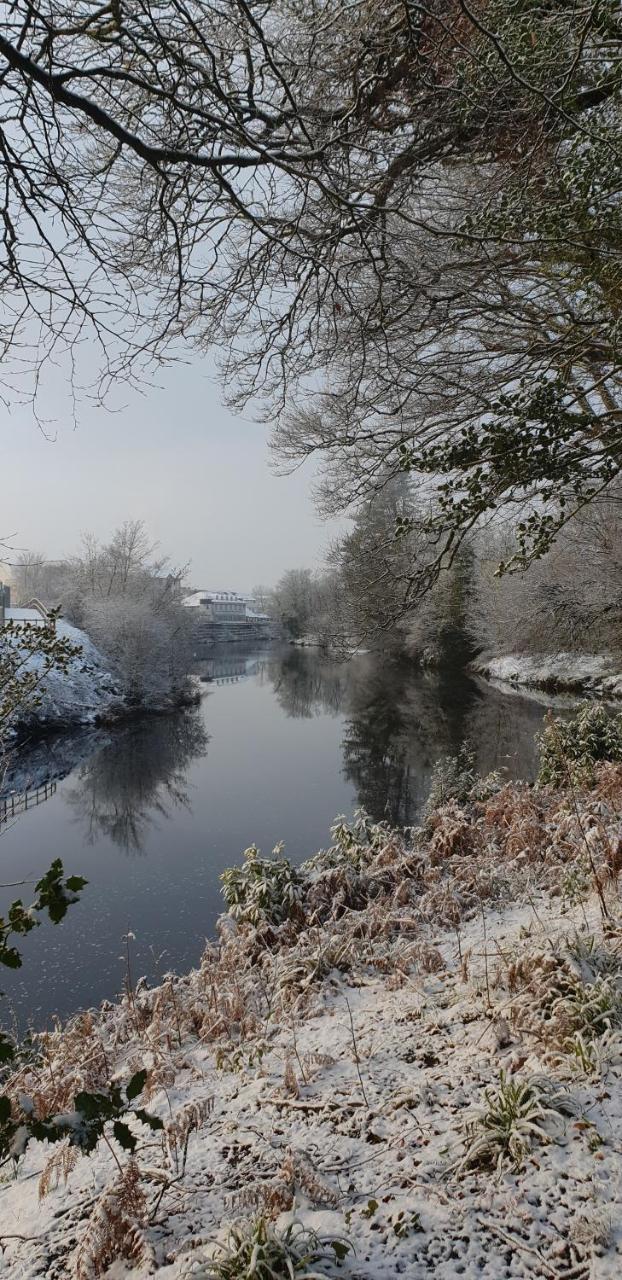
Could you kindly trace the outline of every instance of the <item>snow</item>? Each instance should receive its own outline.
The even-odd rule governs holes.
[[[18,1090],[31,1096],[66,1079],[93,1089],[102,1068],[124,1079],[143,1066],[151,1073],[144,1105],[164,1121],[163,1139],[136,1126],[138,1163],[148,1204],[141,1230],[149,1260],[132,1267],[119,1256],[110,1271],[75,1270],[76,1256],[119,1173],[114,1161],[128,1158],[113,1141],[85,1158],[39,1202],[37,1182],[54,1148],[32,1142],[14,1179],[0,1186],[3,1245],[0,1273],[16,1280],[102,1274],[179,1280],[206,1275],[201,1269],[230,1224],[266,1212],[281,1229],[295,1218],[325,1238],[348,1238],[353,1248],[340,1269],[322,1264],[319,1273],[351,1280],[383,1280],[387,1277],[444,1280],[615,1280],[622,1266],[621,1180],[622,1072],[613,1059],[593,1074],[582,1074],[535,1034],[528,1017],[539,1008],[534,976],[577,932],[597,948],[615,945],[622,964],[622,924],[617,889],[611,886],[606,932],[592,896],[576,903],[553,888],[571,867],[573,806],[567,805],[565,827],[552,800],[538,799],[543,824],[552,813],[565,851],[561,866],[552,854],[546,875],[529,847],[512,847],[511,877],[494,840],[473,881],[481,885],[481,908],[465,907],[454,928],[444,929],[438,903],[451,853],[441,862],[430,842],[425,894],[407,903],[412,867],[383,915],[377,894],[401,849],[390,839],[375,861],[375,888],[364,910],[266,937],[261,965],[261,933],[244,933],[228,918],[218,948],[207,949],[201,968],[150,991],[140,985],[129,999],[84,1018],[47,1039],[45,1066],[24,1068]],[[465,1122],[504,1072],[521,1080],[542,1074],[565,1085],[576,1103],[575,1114],[547,1124],[547,1140],[535,1139],[522,1168],[459,1169],[465,1153]],[[513,838],[522,830],[530,792],[517,786],[491,798],[503,830],[508,796],[517,799]],[[604,790],[619,786],[619,774],[609,771],[591,801],[603,817],[602,840],[610,838]],[[336,938],[350,940],[349,958],[330,968]],[[448,836],[457,813],[449,805],[439,821]],[[308,883],[321,888],[321,864],[316,862]],[[465,874],[471,875],[474,853],[464,850]],[[512,1009],[522,1001],[523,1021]],[[515,976],[520,962],[528,977]]]
[[[561,652],[559,654],[513,655],[479,659],[471,664],[471,669],[489,679],[522,687],[561,692],[585,692],[613,698],[622,698],[622,675],[619,658],[607,654],[589,655]]]
[[[114,678],[105,659],[85,632],[60,619],[57,624],[57,635],[81,647],[81,653],[71,660],[67,670],[52,670],[45,676],[41,688],[42,702],[31,718],[38,725],[45,727],[57,725],[89,725],[115,716],[122,708],[122,699]],[[37,654],[29,658],[23,669],[27,671],[41,671],[44,659]]]

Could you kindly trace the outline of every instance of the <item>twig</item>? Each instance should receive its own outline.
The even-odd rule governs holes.
[[[517,1250],[528,1254],[536,1259],[544,1272],[555,1280],[559,1280],[558,1274],[557,1270],[548,1263],[542,1256],[539,1251],[529,1246],[518,1238],[505,1231],[494,1223],[488,1221],[480,1217],[477,1220],[480,1225],[496,1234],[507,1243]]]
[[[348,1011],[350,1023],[355,1060],[358,1076],[365,1104],[369,1110],[369,1102],[366,1094],[361,1072],[360,1064],[351,1008],[346,995],[345,1001]]]

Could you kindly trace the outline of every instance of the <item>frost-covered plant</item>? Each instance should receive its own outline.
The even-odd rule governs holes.
[[[622,979],[622,956],[618,951],[603,945],[593,934],[576,932],[566,940],[566,948],[571,959],[576,966],[583,981],[592,982],[598,977],[617,975]]]
[[[477,1166],[501,1168],[505,1166],[520,1167],[535,1141],[550,1142],[550,1136],[545,1126],[549,1121],[558,1119],[561,1114],[576,1114],[576,1106],[570,1095],[545,1077],[535,1076],[528,1079],[511,1078],[502,1072],[499,1085],[485,1091],[486,1105],[473,1110],[465,1121],[465,1152],[458,1164],[459,1169]]]
[[[622,993],[611,977],[599,977],[592,983],[576,982],[569,991],[554,1001],[551,1011],[553,1018],[559,1020],[562,1026],[566,1021],[572,1030],[590,1038],[602,1036],[606,1031],[622,1027]]]
[[[603,1076],[613,1066],[618,1066],[622,1064],[622,1035],[619,1031],[607,1030],[602,1036],[590,1039],[580,1032],[575,1032],[566,1043],[565,1049],[568,1055],[573,1059],[580,1073],[590,1076],[594,1075]]]
[[[214,1245],[216,1256],[203,1265],[197,1274],[197,1280],[293,1280],[296,1276],[304,1280],[325,1280],[326,1270],[318,1271],[317,1265],[342,1262],[352,1247],[343,1239],[322,1238],[296,1220],[281,1232],[261,1216],[252,1223],[231,1227],[225,1242]]]
[[[330,829],[332,843],[329,849],[320,852],[303,864],[303,871],[328,870],[334,868],[351,868],[361,873],[390,840],[395,838],[395,832],[385,823],[375,823],[364,810],[357,810],[350,820],[342,815],[337,818]]]
[[[585,702],[576,716],[566,721],[558,720],[549,712],[546,719],[546,725],[538,740],[539,744],[540,766],[538,780],[541,785],[548,784],[555,786],[580,783],[588,784],[593,780],[595,764],[606,761],[617,763],[622,762],[622,714],[611,715],[602,704]]]
[[[244,864],[226,869],[221,876],[223,895],[230,915],[238,921],[256,926],[262,923],[277,925],[299,913],[301,900],[301,878],[299,873],[282,854],[282,844],[275,847],[272,858],[262,859],[257,848],[254,844],[243,852]]]
[[[108,1130],[122,1148],[133,1153],[137,1146],[137,1137],[127,1123],[128,1119],[138,1120],[150,1130],[161,1130],[165,1126],[160,1118],[133,1104],[143,1092],[147,1079],[147,1070],[141,1070],[134,1073],[125,1087],[115,1082],[99,1092],[81,1090],[74,1096],[72,1109],[67,1112],[40,1116],[31,1098],[21,1094],[15,1101],[5,1094],[0,1097],[0,1158],[11,1158],[17,1163],[24,1153],[29,1142],[34,1139],[52,1144],[67,1139],[68,1145],[88,1155],[93,1153],[100,1139]]]
[[[433,770],[430,789],[425,812],[430,813],[452,800],[461,805],[467,801],[476,782],[475,755],[469,745],[464,743],[456,755],[442,757],[436,763]]]

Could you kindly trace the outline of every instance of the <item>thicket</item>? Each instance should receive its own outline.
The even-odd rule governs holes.
[[[286,622],[293,619],[292,634],[309,632],[334,647],[362,646],[404,652],[425,666],[462,666],[478,653],[540,655],[562,652],[622,654],[622,494],[615,488],[576,517],[569,527],[560,531],[553,547],[526,568],[517,563],[513,570],[499,575],[498,562],[509,559],[515,535],[507,526],[476,529],[456,554],[452,564],[431,581],[425,598],[414,601],[409,597],[412,581],[434,559],[436,548],[424,525],[415,526],[415,500],[406,480],[389,480],[379,496],[362,505],[353,519],[352,530],[333,545],[325,571],[292,571],[282,578],[272,595],[271,609]]]
[[[80,553],[62,562],[51,564],[35,552],[21,557],[14,571],[16,600],[26,602],[35,596],[47,605],[59,608],[64,617],[87,633],[108,660],[128,703],[148,707],[180,701],[188,695],[188,673],[192,655],[191,620],[181,603],[184,569],[173,568],[149,540],[142,521],[126,521],[105,544],[89,535],[84,537]]]

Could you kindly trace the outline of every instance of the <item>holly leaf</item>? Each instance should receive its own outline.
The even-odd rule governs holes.
[[[113,1130],[114,1136],[122,1148],[133,1153],[137,1145],[137,1141],[128,1126],[128,1125],[121,1121],[115,1121],[113,1125]]]
[[[142,1109],[136,1109],[133,1114],[152,1130],[161,1130],[164,1128],[164,1124],[161,1118]]]
[[[142,1093],[147,1079],[147,1070],[143,1069],[135,1073],[130,1080],[126,1088],[126,1094],[128,1101],[131,1101]]]

